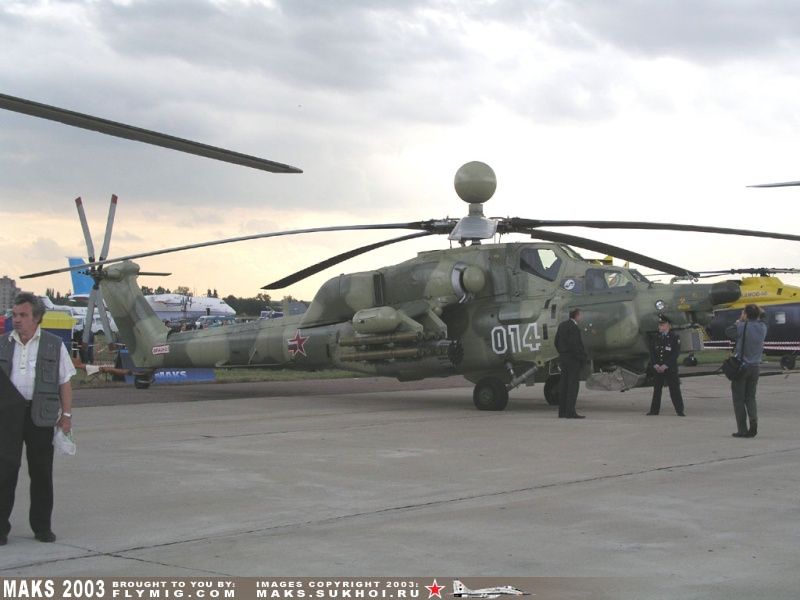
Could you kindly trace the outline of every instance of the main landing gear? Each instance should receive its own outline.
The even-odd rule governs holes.
[[[150,372],[142,372],[138,373],[134,373],[134,387],[137,389],[148,389],[153,381],[153,374]]]
[[[547,378],[544,385],[544,396],[548,405],[555,406],[559,405],[560,401],[559,390],[560,375],[552,375]]]
[[[509,397],[509,392],[529,380],[532,384],[537,367],[535,364],[529,365],[527,369],[520,374],[516,373],[513,365],[509,362],[506,366],[509,377],[509,384],[497,377],[486,377],[479,380],[474,388],[473,399],[476,408],[480,410],[499,411],[506,409]]]
[[[497,411],[501,411],[505,409],[507,405],[509,396],[505,385],[500,379],[493,377],[487,377],[478,381],[474,388],[473,397],[474,404],[478,410]]]

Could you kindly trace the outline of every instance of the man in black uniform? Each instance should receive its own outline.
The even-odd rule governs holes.
[[[585,418],[576,412],[576,402],[579,389],[580,371],[587,357],[583,344],[578,324],[582,318],[582,314],[580,308],[574,308],[569,313],[569,319],[561,323],[558,328],[555,339],[555,347],[559,354],[559,361],[561,373],[559,384],[559,418]]]
[[[650,410],[646,415],[659,415],[662,391],[665,381],[669,388],[671,400],[678,416],[685,416],[683,399],[681,393],[678,372],[678,358],[680,351],[680,339],[676,333],[671,330],[671,321],[664,315],[659,315],[658,332],[652,342],[650,349],[650,358],[654,373],[654,388]]]

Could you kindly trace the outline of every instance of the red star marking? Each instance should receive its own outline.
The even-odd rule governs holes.
[[[439,586],[435,578],[433,584],[425,586],[424,587],[429,590],[429,594],[428,598],[437,597],[441,599],[442,597],[441,593],[445,588],[446,586]]]
[[[298,354],[302,354],[303,356],[307,356],[305,351],[304,346],[308,339],[310,339],[310,336],[302,336],[299,330],[295,333],[294,337],[287,340],[288,348],[291,357],[294,357]]]

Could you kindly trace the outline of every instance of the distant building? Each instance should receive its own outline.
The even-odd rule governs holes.
[[[15,297],[21,290],[16,285],[15,281],[4,275],[0,280],[0,314],[4,314],[5,312],[13,307],[13,301]]]

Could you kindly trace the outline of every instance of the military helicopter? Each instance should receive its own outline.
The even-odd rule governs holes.
[[[586,385],[621,391],[645,383],[649,336],[656,332],[659,313],[668,315],[676,327],[687,329],[710,322],[715,307],[728,304],[740,297],[739,283],[689,284],[659,284],[650,281],[634,269],[602,265],[584,259],[573,247],[601,253],[678,276],[693,276],[693,271],[610,244],[544,229],[562,227],[668,230],[740,235],[800,241],[800,235],[689,225],[616,221],[537,220],[524,218],[487,218],[482,205],[493,196],[497,183],[493,169],[477,160],[458,168],[454,183],[457,194],[469,207],[466,217],[397,223],[331,226],[250,235],[91,261],[86,265],[117,324],[135,366],[140,387],[148,385],[155,369],[177,367],[269,367],[311,370],[333,367],[406,381],[460,374],[475,384],[472,401],[479,410],[504,410],[511,390],[523,384],[544,383],[545,399],[557,404],[558,365],[554,341],[557,326],[576,305],[583,309],[583,337],[590,361],[585,370]],[[338,275],[322,285],[305,314],[199,331],[170,332],[147,303],[136,281],[141,269],[132,260],[196,248],[254,239],[332,231],[412,230],[416,232],[344,252],[263,287],[277,290],[375,248],[423,236],[445,235],[458,246],[424,252],[404,262],[364,272]],[[501,234],[529,234],[531,242],[483,243]],[[700,350],[699,336],[682,336],[686,350]],[[69,271],[69,267],[22,276],[27,278]],[[48,106],[49,119],[60,110]],[[106,243],[100,257],[108,256]],[[110,239],[110,218],[105,240]]]

